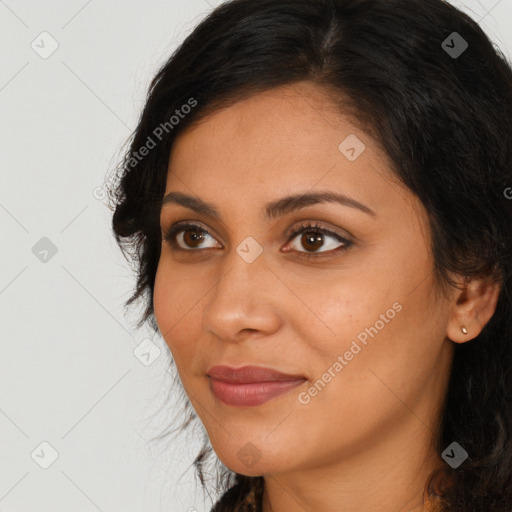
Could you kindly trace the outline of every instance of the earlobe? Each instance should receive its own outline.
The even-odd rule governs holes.
[[[455,343],[463,343],[477,337],[492,317],[495,311],[501,289],[501,283],[493,281],[489,279],[474,279],[464,281],[464,285],[454,293],[454,300],[452,306],[452,310],[447,328],[447,337]]]

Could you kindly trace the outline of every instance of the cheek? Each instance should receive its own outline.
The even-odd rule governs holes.
[[[198,326],[197,322],[192,322],[198,311],[197,306],[198,299],[197,294],[193,292],[190,282],[180,278],[176,272],[171,272],[165,264],[159,264],[156,274],[153,299],[155,318],[161,334],[171,351],[173,356],[177,363],[187,355],[187,351],[192,350],[194,346],[193,339],[199,339],[198,332],[194,332],[194,325]]]
[[[310,314],[299,315],[302,334],[307,332],[310,340],[311,366],[314,376],[318,377],[330,371],[344,377],[333,379],[332,389],[340,389],[347,386],[362,399],[365,395],[368,379],[378,380],[378,376],[393,385],[396,390],[415,385],[411,380],[427,379],[429,371],[435,364],[442,341],[442,319],[435,317],[440,306],[431,298],[432,281],[426,278],[411,292],[416,274],[404,264],[399,269],[374,269],[365,273],[355,272],[342,279],[325,285],[321,291],[318,287],[315,293],[306,294],[311,309],[316,314],[317,320]]]
[[[289,312],[288,319],[295,324],[295,329],[314,341],[313,348],[330,356],[349,350],[352,340],[359,336],[360,345],[372,338],[376,330],[372,327],[377,322],[378,331],[386,331],[389,325],[398,314],[396,310],[399,306],[392,307],[395,301],[381,291],[387,288],[386,283],[377,284],[375,277],[368,272],[362,273],[355,270],[351,272],[346,272],[339,277],[331,275],[329,280],[316,280],[314,288],[308,283],[293,286],[295,294],[302,300],[295,302],[295,312]]]
[[[401,337],[404,333],[405,324],[402,320],[404,306],[397,301],[391,302],[385,298],[372,296],[370,292],[363,294],[359,291],[340,295],[339,287],[329,298],[320,314],[326,327],[314,334],[316,352],[319,357],[315,366],[315,374],[322,374],[328,371],[343,374],[343,378],[337,380],[337,385],[354,387],[355,392],[368,376],[368,368],[381,366],[390,367],[397,363],[396,357],[400,353]]]

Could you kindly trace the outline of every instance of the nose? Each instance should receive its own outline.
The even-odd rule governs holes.
[[[248,337],[269,336],[278,330],[281,322],[279,302],[289,298],[283,295],[283,285],[267,265],[265,251],[249,264],[238,254],[234,248],[224,261],[218,279],[211,292],[205,299],[205,307],[203,315],[203,328],[208,332],[223,340],[231,342],[239,342]]]

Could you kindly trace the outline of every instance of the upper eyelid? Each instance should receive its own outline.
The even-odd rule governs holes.
[[[301,234],[302,233],[306,232],[306,229],[302,229],[303,226],[311,231],[318,231],[337,239],[338,241],[343,242],[349,241],[351,237],[342,235],[338,233],[333,229],[322,225],[316,222],[311,222],[307,221],[302,223],[298,226],[291,228],[286,233],[287,238],[290,239]]]
[[[199,230],[205,232],[219,243],[216,237],[210,228],[205,227],[197,221],[184,220],[175,222],[169,225],[169,227],[162,226],[162,239],[168,238],[168,235],[172,233],[170,237],[173,244],[177,244],[176,239],[177,235],[184,231],[193,227],[199,228]],[[193,250],[188,250],[191,252],[196,252]]]

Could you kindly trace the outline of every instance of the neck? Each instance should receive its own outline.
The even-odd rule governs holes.
[[[324,512],[356,512],[363,510],[370,512],[427,512],[428,508],[423,504],[425,486],[431,473],[445,464],[431,445],[431,432],[412,414],[408,435],[394,431],[392,441],[382,438],[371,447],[366,447],[350,456],[338,456],[334,462],[304,471],[264,475],[265,489],[263,496],[263,512],[300,512],[320,510]]]

